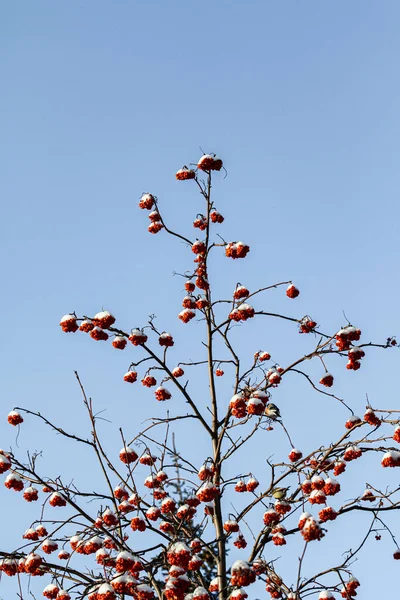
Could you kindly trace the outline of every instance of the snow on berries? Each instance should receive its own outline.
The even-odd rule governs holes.
[[[255,415],[259,416],[263,414],[264,412],[265,406],[261,399],[257,398],[258,397],[251,396],[248,401],[247,404],[247,413],[250,415]]]
[[[361,497],[361,500],[364,501],[374,502],[376,499],[376,497],[372,490],[367,488],[363,493]]]
[[[127,340],[122,336],[115,336],[112,342],[112,346],[117,349],[123,350],[126,346],[127,344]]]
[[[150,213],[149,212],[148,218],[149,218],[151,222],[159,222],[161,218],[160,215],[157,210],[155,210]]]
[[[166,497],[162,502],[161,506],[161,510],[162,514],[166,515],[170,513],[173,513],[176,509],[176,503],[174,499],[169,497]]]
[[[32,486],[30,486],[24,489],[23,498],[28,502],[33,502],[38,500],[38,490]]]
[[[141,381],[142,385],[146,387],[153,387],[158,384],[157,383],[156,379],[152,376],[146,375]]]
[[[225,521],[223,525],[224,530],[228,533],[235,533],[239,531],[239,525],[237,521],[233,519],[228,519],[230,520]]]
[[[337,518],[338,514],[332,507],[328,506],[324,508],[318,513],[318,514],[320,522],[326,522],[331,520],[335,520]]]
[[[33,541],[37,541],[39,538],[38,532],[34,529],[32,528],[28,528],[23,535],[23,539],[27,539]]]
[[[182,377],[184,375],[184,371],[180,366],[176,367],[171,371],[172,375],[176,378]]]
[[[346,468],[346,464],[344,461],[340,460],[339,460],[334,463],[333,474],[335,477],[339,475],[344,472]]]
[[[372,426],[376,426],[376,427],[380,426],[382,421],[381,420],[375,413],[371,408],[367,408],[363,417],[363,420]]]
[[[259,482],[254,476],[250,476],[246,484],[246,491],[248,492],[252,492],[259,486]]]
[[[170,347],[174,345],[174,341],[172,335],[166,332],[163,332],[159,337],[159,345],[163,347]]]
[[[365,355],[365,353],[363,349],[358,347],[354,347],[349,349],[348,354],[348,362],[345,367],[349,370],[357,370],[359,369],[361,365],[360,361]]]
[[[97,326],[96,326],[89,332],[90,337],[96,341],[107,341],[109,336],[108,335],[103,329]]]
[[[187,180],[194,179],[196,175],[194,171],[186,166],[184,166],[184,167],[176,172],[175,176],[177,180],[182,181]]]
[[[287,501],[283,499],[277,499],[274,504],[274,510],[280,515],[284,515],[291,511],[291,504]]]
[[[319,381],[320,384],[325,386],[326,387],[332,387],[334,380],[334,379],[333,375],[329,373],[325,373],[325,374]]]
[[[247,412],[246,402],[242,393],[238,393],[233,396],[230,401],[229,407],[231,412],[234,417],[239,418],[243,418],[246,416]]]
[[[330,496],[335,495],[340,492],[341,487],[339,482],[336,479],[332,478],[327,478],[324,483],[324,487],[323,489],[325,494]]]
[[[319,594],[318,599],[319,600],[335,600],[335,596],[328,590],[324,590]]]
[[[162,230],[164,226],[162,222],[160,221],[152,221],[148,227],[148,229],[149,233],[154,234],[156,234]]]
[[[139,207],[142,209],[151,210],[156,202],[156,197],[149,193],[143,193],[141,197],[139,203]]]
[[[234,490],[236,491],[234,492],[242,493],[247,491],[247,487],[245,482],[243,480],[239,480],[235,485]]]
[[[299,296],[300,292],[293,284],[290,284],[286,290],[286,294],[289,298],[293,299]]]
[[[144,330],[136,329],[132,329],[129,338],[128,338],[131,343],[135,346],[137,346],[145,344],[148,338],[148,336],[142,331]]]
[[[154,465],[156,460],[157,460],[157,457],[151,454],[149,453],[151,452],[146,451],[140,458],[139,460],[140,464],[146,465],[148,466],[152,466]]]
[[[161,401],[169,400],[171,397],[171,393],[163,386],[159,386],[155,391],[155,396],[156,400]]]
[[[189,568],[188,567],[189,561],[191,557],[191,551],[189,547],[183,542],[177,542],[172,544],[167,552],[167,560],[170,565],[174,565],[179,566],[185,569]]]
[[[400,443],[400,426],[396,426],[396,427],[393,434],[393,440],[397,442],[398,443]]]
[[[56,599],[59,592],[59,588],[54,584],[48,584],[44,589],[42,593],[45,597],[51,600],[55,600]]]
[[[48,533],[44,525],[40,524],[36,527],[36,531],[39,537],[47,537],[48,535]]]
[[[146,523],[145,521],[142,517],[138,516],[137,517],[133,517],[130,523],[130,525],[133,531],[137,531],[142,532],[146,530]]]
[[[359,581],[354,577],[350,577],[350,579],[346,582],[344,586],[341,590],[341,593],[342,597],[347,599],[357,595],[356,589],[357,591],[357,589],[360,585]]]
[[[351,429],[362,422],[361,418],[355,415],[351,415],[347,420],[345,424],[345,428],[350,430]]]
[[[25,563],[25,571],[26,573],[30,573],[32,574],[37,572],[41,566],[43,561],[42,557],[39,554],[35,553],[31,553],[26,556]]]
[[[343,455],[343,459],[347,462],[349,462],[358,458],[361,457],[362,453],[361,449],[357,446],[356,445],[352,445],[347,447]]]
[[[239,240],[238,242],[231,242],[226,245],[225,250],[225,255],[233,259],[245,258],[249,251],[250,251],[250,247]]]
[[[50,554],[58,549],[58,543],[50,539],[47,539],[42,542],[41,548],[46,554]]]
[[[199,240],[196,240],[192,246],[192,252],[196,254],[205,254],[206,252],[206,246],[204,242]]]
[[[92,320],[95,326],[100,328],[103,329],[107,329],[112,326],[115,322],[115,318],[112,314],[107,311],[101,311],[94,316]]]
[[[277,386],[281,381],[281,376],[279,372],[276,368],[272,368],[267,371],[266,376],[268,379],[269,384],[273,386]]]
[[[337,332],[335,336],[336,340],[336,345],[339,351],[345,351],[350,349],[352,342],[360,340],[361,331],[350,325],[344,328],[343,328]],[[357,358],[353,360],[358,360]],[[350,355],[349,358],[350,361]]]
[[[295,448],[292,448],[292,449],[288,456],[290,462],[294,463],[300,460],[303,456],[302,452],[299,450]]]
[[[24,484],[21,478],[15,473],[10,473],[6,478],[4,482],[5,487],[11,490],[18,491],[16,492],[22,491],[23,487],[24,489]]]
[[[248,562],[242,560],[238,560],[233,563],[231,570],[231,586],[246,587],[254,582],[256,578],[256,574],[255,573]]]
[[[279,546],[287,545],[286,544],[287,542],[286,541],[283,534],[281,533],[275,533],[277,534],[273,534],[271,538],[274,545]]]
[[[66,506],[66,501],[64,497],[58,492],[54,492],[50,497],[49,500],[49,504],[53,507],[62,507]]]
[[[137,380],[137,373],[134,369],[130,369],[130,370],[126,372],[123,378],[125,382],[132,383],[136,382]]]
[[[236,300],[241,300],[248,297],[249,295],[249,290],[244,286],[240,284],[238,284],[233,294],[233,298]]]
[[[308,498],[308,501],[312,504],[325,504],[326,502],[326,494],[321,490],[313,490]]]
[[[299,333],[302,334],[307,334],[313,332],[313,330],[317,327],[317,323],[310,317],[309,316],[305,316],[301,321],[299,327]]]
[[[197,164],[198,169],[207,172],[214,170],[216,171],[220,171],[223,165],[223,161],[214,154],[204,154],[199,160]]]
[[[24,420],[23,418],[18,411],[14,410],[8,414],[7,419],[8,423],[14,426],[21,424]]]
[[[219,224],[223,223],[224,219],[223,215],[216,210],[212,210],[210,213],[210,219],[213,223],[217,223]]]
[[[202,502],[208,502],[212,501],[219,495],[220,491],[218,486],[209,481],[205,481],[196,493],[197,498]]]
[[[134,449],[128,446],[123,448],[122,448],[119,453],[119,458],[123,463],[128,464],[135,462],[138,458],[138,456]]]
[[[386,452],[382,458],[381,463],[382,467],[400,467],[400,452],[398,451],[392,451],[394,450]]]
[[[201,481],[205,481],[212,478],[214,474],[215,471],[213,466],[212,463],[205,462],[200,468],[198,472],[198,477]]]
[[[146,517],[151,521],[156,521],[160,518],[161,514],[161,509],[155,506],[151,506],[146,512]]]
[[[69,314],[63,316],[60,321],[60,325],[62,329],[62,331],[67,333],[70,332],[75,332],[77,331],[79,327],[77,323],[77,318],[75,314]]]
[[[306,519],[301,531],[302,536],[305,541],[308,542],[315,540],[320,540],[325,535],[321,527],[313,517],[310,517]]]
[[[246,303],[242,303],[236,308],[232,310],[229,314],[229,319],[236,321],[245,321],[250,318],[254,317],[255,312],[253,307]]]
[[[207,591],[204,587],[199,586],[194,590],[193,595],[193,600],[210,600],[210,597]]]
[[[233,543],[235,547],[239,549],[243,549],[247,547],[247,542],[245,538],[242,533],[239,533]]]
[[[264,513],[263,518],[264,525],[268,526],[272,526],[279,522],[280,518],[280,516],[278,512],[274,509],[269,509]]]
[[[184,308],[178,315],[178,317],[183,323],[187,323],[191,320],[196,316],[196,313],[192,310],[188,308]]]
[[[196,287],[194,283],[190,281],[186,281],[184,286],[186,291],[189,293],[191,293],[195,290],[195,286]]]
[[[94,327],[94,323],[88,319],[84,319],[81,323],[79,327],[79,330],[87,333],[91,331]]]

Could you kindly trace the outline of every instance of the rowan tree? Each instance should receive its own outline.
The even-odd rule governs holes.
[[[43,595],[50,599],[88,598],[92,600],[110,600],[127,595],[139,600],[207,600],[212,598],[244,600],[262,585],[270,597],[294,600],[318,596],[320,600],[355,597],[359,584],[353,564],[372,539],[387,536],[393,541],[393,559],[400,559],[395,535],[384,520],[388,513],[400,509],[399,489],[388,475],[385,487],[375,483],[380,470],[400,466],[400,411],[366,400],[364,414],[355,415],[351,403],[335,394],[335,380],[344,370],[359,371],[366,353],[398,347],[394,336],[375,341],[363,340],[361,323],[344,322],[330,333],[310,315],[288,315],[286,305],[294,312],[300,291],[293,281],[261,282],[257,290],[235,281],[221,298],[214,297],[215,280],[209,275],[215,254],[224,253],[226,261],[243,261],[251,250],[249,243],[223,239],[223,220],[212,195],[212,180],[225,172],[222,160],[213,154],[203,154],[197,164],[177,170],[178,185],[195,186],[202,203],[187,234],[176,231],[165,220],[162,205],[153,193],[142,193],[138,206],[149,215],[149,233],[160,236],[168,234],[181,243],[189,270],[176,275],[183,291],[182,304],[177,311],[177,327],[185,327],[192,341],[192,356],[180,356],[173,333],[164,331],[153,314],[146,323],[123,324],[106,309],[94,315],[66,314],[59,323],[63,331],[106,342],[105,352],[121,351],[121,379],[145,393],[149,419],[142,427],[128,421],[119,429],[120,443],[110,454],[99,431],[100,419],[77,371],[76,376],[90,428],[86,436],[66,429],[35,410],[17,407],[8,414],[8,423],[21,429],[37,418],[73,444],[81,446],[82,461],[77,470],[86,468],[85,455],[95,456],[101,475],[102,490],[84,489],[64,480],[63,473],[42,472],[40,451],[20,457],[17,450],[0,451],[0,468],[7,489],[20,493],[15,504],[16,514],[23,500],[31,504],[31,520],[22,527],[20,547],[10,549],[2,539],[0,571],[6,576],[14,577],[19,598],[24,598],[32,578],[41,577]],[[296,447],[297,431],[289,431],[278,401],[289,376],[306,382],[316,399],[333,403],[343,417],[340,429],[326,425],[321,413],[306,415],[294,398],[291,409],[299,422],[311,418],[315,424],[315,439],[310,435],[301,449]],[[240,340],[248,321],[266,319],[290,325],[290,335],[277,347],[250,348]],[[305,553],[324,553],[335,535],[335,526],[346,521],[351,541],[343,540],[339,560],[313,572],[313,563],[305,565]],[[177,446],[174,433],[183,427],[189,432],[202,431],[202,441],[188,452]],[[363,474],[357,466],[369,455],[368,486],[354,490],[341,474],[352,471],[352,481],[362,485]],[[307,351],[300,349],[296,360],[284,360],[288,349],[295,347],[300,335],[307,340]],[[268,294],[281,294],[282,312],[268,310]],[[277,457],[271,436],[284,440],[288,452]],[[152,406],[165,401],[164,416],[152,417]],[[208,396],[199,391],[198,380],[207,381]],[[291,547],[298,559],[284,559]]]

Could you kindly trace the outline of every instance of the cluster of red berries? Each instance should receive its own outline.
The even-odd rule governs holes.
[[[353,341],[359,341],[361,334],[361,330],[360,330],[350,325],[339,330],[335,336],[336,340],[336,345],[339,351],[345,351],[350,349]]]
[[[207,227],[207,218],[202,214],[198,214],[196,218],[193,223],[193,227],[196,228],[197,228],[201,231],[204,231]]]
[[[183,298],[182,305],[184,310],[179,313],[178,317],[185,323],[189,322],[193,318],[195,317],[197,309],[201,310],[206,308],[210,305],[207,299],[201,297],[195,298],[192,294],[196,286],[191,282],[186,282],[185,287],[186,291],[190,290],[188,295]]]
[[[250,476],[246,484],[243,480],[239,480],[235,485],[235,492],[241,493],[248,492],[252,492],[259,486],[259,482],[254,476]]]
[[[250,251],[250,247],[239,240],[238,242],[230,242],[226,245],[225,250],[225,254],[226,256],[234,259],[245,258],[249,251]]]
[[[376,426],[376,427],[380,426],[382,421],[381,420],[375,413],[371,408],[367,407],[363,418],[365,422],[366,422],[372,426]]]
[[[357,370],[359,369],[361,365],[360,361],[365,355],[365,353],[363,349],[359,347],[353,347],[349,349],[348,354],[348,361],[345,367],[349,370]]]
[[[148,232],[155,234],[159,232],[164,226],[161,219],[157,209],[152,211],[153,206],[157,206],[157,198],[152,194],[148,193],[144,193],[141,197],[139,202],[139,206],[141,209],[151,211],[149,214],[149,218],[151,222],[148,228]]]
[[[250,318],[254,317],[255,312],[253,307],[247,303],[241,303],[238,307],[233,309],[229,314],[229,319],[237,322],[241,321],[245,321]]]
[[[325,386],[326,387],[332,387],[334,380],[334,379],[333,375],[327,372],[319,381],[320,384]]]
[[[393,450],[386,453],[385,453],[382,459],[381,463],[383,467],[399,467],[400,465],[400,452]]]
[[[295,284],[290,284],[286,290],[286,294],[289,298],[293,299],[299,296],[300,292],[296,286],[293,285]]]
[[[349,582],[346,582],[341,591],[341,596],[347,600],[350,600],[357,595],[357,589],[360,585],[359,581],[354,577],[352,577],[347,581]]]
[[[231,568],[231,586],[246,587],[254,582],[256,578],[256,574],[249,563],[245,561],[241,560],[236,560],[233,564]]]
[[[176,179],[181,181],[186,180],[194,179],[196,176],[195,170],[189,169],[186,165],[176,172]]]
[[[309,316],[305,316],[300,322],[299,329],[299,333],[304,334],[302,333],[306,334],[310,333],[317,327],[317,323],[310,317]]]
[[[22,423],[23,422],[23,418],[18,411],[14,410],[9,413],[7,417],[8,423],[14,426],[16,426]]]
[[[317,540],[319,541],[325,535],[322,528],[319,524],[312,516],[307,513],[303,513],[300,518],[298,525],[302,535],[303,539],[307,542]]]
[[[232,415],[235,417],[240,419],[246,417],[246,415],[253,415],[260,416],[264,414],[268,402],[270,398],[269,394],[261,390],[250,390],[246,389],[234,395],[231,399],[229,406]]]
[[[220,171],[223,165],[223,161],[214,154],[204,154],[199,160],[197,164],[198,169],[206,172],[213,171]]]
[[[110,328],[115,322],[115,317],[107,311],[101,311],[94,316],[92,320],[84,319],[79,326],[78,324],[78,320],[74,312],[61,318],[60,325],[64,332],[76,332],[79,328],[79,330],[90,334],[91,338],[97,341],[107,341],[109,336],[105,330]],[[126,344],[126,340],[121,336],[117,336],[112,345],[117,348],[123,349]]]

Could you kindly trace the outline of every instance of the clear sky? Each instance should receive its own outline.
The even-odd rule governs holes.
[[[400,4],[395,0],[382,2],[313,0],[228,2],[134,1],[106,2],[102,0],[59,2],[39,0],[3,4],[0,8],[0,124],[1,130],[0,159],[2,210],[0,241],[2,248],[2,365],[1,392],[3,412],[20,405],[39,409],[73,427],[85,431],[73,369],[77,369],[100,410],[106,408],[115,428],[128,420],[132,435],[149,412],[149,403],[120,379],[132,358],[82,337],[62,335],[58,319],[70,310],[92,315],[103,307],[112,311],[124,329],[144,324],[149,313],[157,313],[159,326],[176,334],[184,351],[177,360],[191,356],[191,340],[183,340],[187,331],[178,320],[183,283],[171,273],[188,269],[191,257],[180,243],[147,233],[147,217],[136,206],[142,191],[157,193],[169,221],[191,236],[190,222],[202,207],[195,191],[175,183],[174,171],[201,156],[199,147],[222,155],[229,175],[216,183],[217,206],[226,217],[223,233],[227,239],[244,239],[252,248],[249,259],[240,266],[219,261],[212,274],[218,289],[232,290],[238,280],[254,286],[292,278],[301,289],[295,315],[311,314],[328,329],[336,330],[345,322],[342,312],[363,330],[366,340],[380,341],[400,331],[398,319],[398,264],[400,112],[399,51]],[[397,380],[398,354],[370,353],[358,374],[341,371],[337,390],[362,411],[367,392],[373,404],[398,405]],[[313,426],[323,428],[328,414],[340,424],[344,414],[321,406],[321,398],[293,385],[290,399],[282,397],[287,419],[298,425],[298,410],[307,405],[305,424],[299,438],[304,440]],[[22,453],[27,446],[54,451],[46,460],[51,467],[74,471],[75,454],[57,450],[31,427],[19,440]],[[379,557],[372,548],[356,575],[367,578],[373,566],[395,573],[389,544]],[[273,325],[263,332],[283,361],[294,352],[285,327],[281,338]],[[360,595],[366,600],[373,600],[386,584],[372,576]],[[251,353],[267,343],[255,326],[250,326]],[[1,447],[16,446],[12,431],[0,424]],[[292,332],[298,356],[308,346]],[[10,493],[0,489],[0,502],[11,509]],[[269,306],[279,308],[284,298],[276,293]],[[281,310],[294,313],[293,303]],[[15,543],[15,529],[6,534]],[[153,415],[165,410],[155,405]]]

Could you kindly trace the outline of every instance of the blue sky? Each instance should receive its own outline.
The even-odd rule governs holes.
[[[301,315],[310,313],[328,330],[337,330],[344,322],[342,311],[363,330],[366,339],[378,341],[398,332],[398,209],[400,127],[398,62],[400,5],[396,2],[230,2],[199,4],[184,2],[109,2],[88,0],[74,3],[34,2],[3,5],[0,10],[0,71],[3,87],[0,102],[2,141],[0,149],[2,210],[0,237],[2,246],[3,374],[1,383],[4,412],[17,405],[37,408],[75,428],[85,430],[73,369],[77,369],[100,410],[106,407],[114,425],[142,420],[150,415],[147,396],[120,381],[132,358],[78,336],[63,336],[58,326],[60,316],[72,310],[90,315],[104,307],[112,311],[124,329],[144,324],[149,313],[157,313],[160,328],[173,331],[180,345],[179,361],[194,353],[186,328],[177,320],[183,285],[171,272],[187,270],[192,256],[179,242],[147,234],[147,218],[136,206],[142,191],[157,193],[168,220],[191,237],[191,221],[202,207],[194,189],[175,183],[174,172],[184,164],[198,160],[200,148],[222,155],[229,175],[215,182],[216,205],[227,219],[221,230],[226,239],[243,239],[251,245],[250,257],[240,265],[218,259],[211,274],[218,291],[231,291],[238,280],[253,287],[293,278],[302,292],[295,306],[274,291],[266,306]],[[341,371],[336,390],[362,411],[367,392],[373,404],[398,405],[396,389],[398,354],[370,352],[358,374]],[[344,415],[293,382],[281,400],[288,419],[296,426],[299,414],[306,417],[298,438],[306,440],[313,426],[340,425]],[[245,335],[251,352],[269,343],[282,361],[311,347],[291,329],[268,323],[259,329],[251,323]],[[31,425],[20,438],[21,452],[32,446],[46,450],[49,468],[71,468],[75,450],[54,450],[54,443],[42,439],[42,430]],[[373,565],[394,570],[389,544],[379,558],[371,551],[358,574],[361,579]],[[372,577],[362,598],[372,600],[383,584]],[[3,448],[16,443],[6,424],[0,427]],[[0,489],[0,500],[9,506],[9,494]],[[229,399],[230,382],[220,388]],[[155,405],[153,414],[162,414],[165,409]],[[190,442],[182,431],[181,444]]]

